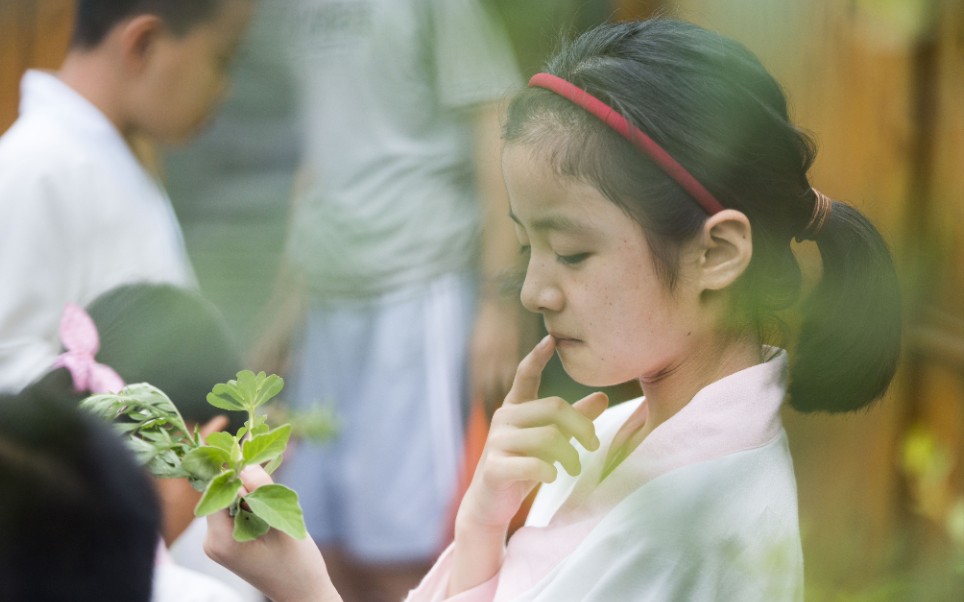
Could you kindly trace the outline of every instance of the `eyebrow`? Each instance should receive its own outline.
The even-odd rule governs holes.
[[[531,228],[536,231],[559,231],[577,234],[589,233],[591,229],[584,224],[572,220],[563,216],[555,215],[550,215],[536,220],[532,223]],[[509,215],[510,219],[521,227],[526,228],[515,214],[510,210]]]

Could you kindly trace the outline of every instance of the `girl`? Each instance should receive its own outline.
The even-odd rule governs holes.
[[[750,52],[731,40],[681,21],[657,20],[601,26],[579,37],[511,102],[506,126],[503,170],[510,198],[510,212],[528,264],[521,295],[525,307],[542,315],[549,334],[520,364],[511,391],[495,416],[483,456],[458,512],[454,542],[409,599],[414,600],[801,600],[802,564],[793,469],[778,411],[785,398],[800,411],[845,412],[862,408],[883,394],[895,370],[900,340],[898,288],[892,262],[880,235],[854,208],[812,189],[806,174],[815,154],[811,142],[790,123],[782,90]],[[314,546],[272,532],[261,544],[234,545],[226,516],[211,518],[207,551],[277,600],[338,600]],[[600,387],[638,378],[646,397],[607,409],[605,396],[597,392],[571,405],[557,398],[538,399],[539,375],[554,352],[575,381]],[[823,278],[808,298],[792,355],[772,345],[778,311],[789,307],[801,291],[801,273],[790,247],[793,239],[816,241],[823,259]],[[542,483],[526,524],[506,543],[507,524],[528,493]],[[268,480],[254,472],[245,483],[249,489]]]

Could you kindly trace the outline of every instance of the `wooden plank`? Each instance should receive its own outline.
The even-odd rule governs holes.
[[[29,68],[54,69],[60,64],[66,52],[73,20],[74,2],[70,0],[4,0],[0,5],[0,131],[5,131],[16,119],[19,102],[19,83],[24,71]]]
[[[945,139],[945,124],[934,128],[940,141],[922,136],[919,109],[923,83],[919,76],[920,50],[932,41],[936,26],[955,20],[948,14],[926,12],[933,3],[906,3],[902,15],[887,12],[892,3],[849,3],[802,0],[679,0],[675,13],[742,41],[759,56],[786,89],[795,121],[814,136],[820,148],[810,181],[830,196],[853,203],[870,217],[896,249],[899,263],[904,268],[920,240],[931,235],[934,222],[954,234],[941,236],[960,241],[960,230],[944,223],[955,214],[946,199],[916,204],[911,191],[923,180],[930,185],[939,178],[949,180],[952,196],[961,182],[962,155],[955,134]],[[913,546],[905,545],[910,511],[906,478],[898,469],[901,446],[907,435],[915,395],[924,387],[937,402],[921,418],[924,422],[956,416],[960,407],[946,381],[937,387],[932,373],[922,373],[919,364],[905,360],[887,398],[865,413],[843,417],[803,416],[788,410],[785,418],[797,469],[810,598],[818,599],[833,592],[865,592],[890,581],[893,568],[913,556]],[[954,92],[942,91],[941,106],[961,108],[961,80],[958,73],[946,78]],[[960,68],[960,49],[941,40],[939,50],[957,58],[953,67],[940,63],[941,73]],[[920,216],[926,224],[910,239],[905,226],[909,214]],[[954,165],[938,173],[921,154],[925,151]],[[956,286],[960,278],[943,278],[941,286]],[[959,434],[942,432],[941,436],[952,441]],[[944,261],[936,270],[944,276],[948,264]],[[955,347],[945,338],[941,342],[944,350]],[[940,290],[941,299],[954,296]]]
[[[75,5],[75,0],[36,0],[36,13],[34,21],[34,39],[33,50],[29,67],[44,69],[56,69],[62,62],[67,50],[72,30]]]
[[[34,3],[29,0],[8,0],[0,3],[0,131],[5,131],[13,122],[17,115],[19,100],[19,80],[30,59],[31,28],[26,25],[33,22]]]

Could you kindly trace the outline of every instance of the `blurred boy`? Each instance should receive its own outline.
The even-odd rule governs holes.
[[[169,144],[183,142],[198,132],[228,88],[230,62],[254,8],[254,0],[78,0],[76,21],[68,55],[57,73],[28,71],[22,81],[21,117],[0,139],[0,277],[5,292],[0,298],[0,391],[17,391],[48,369],[59,349],[56,326],[67,301],[83,306],[104,291],[126,282],[149,280],[192,286],[195,282],[177,220],[163,187],[134,151],[141,142]]]

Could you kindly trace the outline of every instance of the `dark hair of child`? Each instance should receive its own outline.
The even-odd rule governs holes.
[[[0,598],[6,602],[53,602],[57,601],[98,602],[109,600],[148,602],[151,597],[153,572],[161,520],[159,503],[147,474],[135,462],[130,452],[102,420],[80,411],[72,402],[35,389],[15,395],[0,395],[0,481],[3,493],[0,497]]]
[[[110,30],[125,19],[141,14],[152,14],[161,17],[175,35],[184,35],[194,26],[211,18],[225,0],[78,0],[76,16],[71,43],[72,47],[88,49],[98,46],[105,38]]]
[[[802,276],[790,242],[804,237],[819,197],[806,176],[816,154],[814,143],[790,121],[786,99],[779,85],[747,48],[718,34],[676,20],[658,19],[599,28],[578,38],[548,64],[546,71],[578,86],[616,110],[660,145],[724,205],[745,214],[752,225],[753,258],[735,293],[733,328],[756,333],[764,340],[773,335],[779,312],[792,306],[801,294]],[[884,394],[895,372],[901,340],[899,287],[889,250],[878,231],[852,205],[833,200],[827,221],[813,238],[822,258],[822,278],[802,304],[803,318],[791,355],[789,402],[800,411],[846,412],[864,407]],[[638,221],[650,242],[660,276],[671,290],[675,283],[679,246],[697,233],[708,215],[681,187],[616,132],[582,108],[548,90],[530,87],[511,102],[504,134],[507,141],[534,144],[546,152],[559,175],[573,177],[591,184]]]

